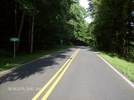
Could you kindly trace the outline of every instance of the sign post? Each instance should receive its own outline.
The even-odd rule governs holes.
[[[61,41],[61,45],[62,47],[63,40],[61,38],[60,43]]]
[[[16,49],[15,46],[16,48],[15,42],[14,40],[14,59],[16,56]]]
[[[18,38],[14,38],[16,37],[12,38],[12,36],[9,40],[11,41],[9,42],[14,42],[14,59],[16,56],[16,42],[19,42],[21,40]]]

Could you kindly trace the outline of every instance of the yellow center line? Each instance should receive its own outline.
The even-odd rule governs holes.
[[[43,92],[51,83],[58,75],[64,68],[71,60],[71,63],[73,58],[79,50],[78,48],[72,55],[65,63],[58,71],[46,84],[32,99],[33,100],[37,100],[37,99]],[[70,64],[69,63],[69,65],[70,65]]]
[[[69,62],[64,70],[57,79],[46,93],[41,100],[46,100],[55,87],[58,83],[68,68],[71,63],[78,52],[80,50],[78,50],[72,58],[70,62]]]

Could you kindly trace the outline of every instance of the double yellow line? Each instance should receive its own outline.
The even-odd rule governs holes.
[[[77,49],[72,55],[65,63],[58,71],[46,84],[32,99],[33,100],[37,100],[39,97],[52,82],[53,82],[52,86],[50,87],[46,93],[42,98],[41,100],[47,100],[48,97],[51,93],[62,77],[66,71],[73,60],[76,55],[80,49]],[[52,81],[55,80],[54,82]]]

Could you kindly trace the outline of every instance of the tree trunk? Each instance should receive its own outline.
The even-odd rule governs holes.
[[[33,38],[34,26],[34,14],[32,15],[31,28],[31,39],[30,50],[31,55],[33,52]],[[35,0],[33,0],[33,4],[35,7]]]
[[[24,10],[21,18],[19,29],[18,32],[18,38],[20,38],[23,26],[25,14],[25,12]],[[19,42],[17,42],[17,53],[19,50]]]
[[[17,4],[15,4],[14,16],[15,18],[15,35],[17,35]]]
[[[31,24],[32,22],[31,31],[31,39],[30,50],[31,55],[33,52],[33,38],[34,26],[34,14],[32,17],[32,21]]]

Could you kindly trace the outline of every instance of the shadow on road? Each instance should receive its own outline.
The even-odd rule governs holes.
[[[70,49],[65,50],[54,54],[51,54],[51,55],[47,57],[43,57],[34,61],[18,67],[12,70],[11,72],[4,75],[1,75],[0,78],[0,84],[7,83],[5,82],[12,81],[21,80],[30,76],[31,75],[38,73],[40,73],[40,74],[44,72],[46,67],[50,67],[52,65],[56,65],[60,64],[55,60],[58,58],[62,59],[69,58],[69,56],[64,54],[67,54],[65,53],[72,51],[71,47]]]

